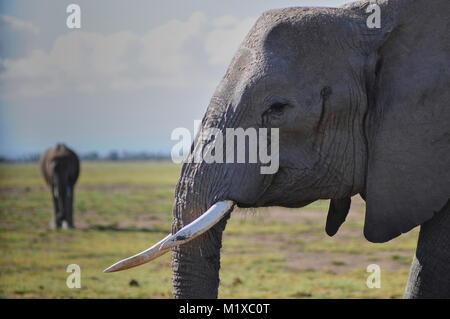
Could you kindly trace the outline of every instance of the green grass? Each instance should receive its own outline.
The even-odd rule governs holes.
[[[37,164],[0,164],[0,297],[12,298],[171,298],[170,253],[144,266],[118,273],[104,274],[103,269],[115,262],[148,247],[170,232],[174,189],[180,173],[180,166],[169,163],[132,162],[128,163],[103,163],[87,162],[82,164],[81,176],[75,191],[75,222],[77,229],[73,231],[51,231],[49,225],[52,214],[50,194],[43,181]],[[407,280],[409,266],[417,241],[417,230],[384,244],[372,244],[363,239],[364,206],[361,201],[354,202],[348,219],[334,238],[326,237],[324,230],[328,201],[318,201],[303,209],[264,209],[251,213],[237,211],[233,213],[225,232],[222,252],[220,298],[401,298]],[[381,264],[381,289],[368,289],[366,266],[372,263]],[[78,264],[81,268],[81,289],[69,289],[66,285],[67,274],[66,269],[69,264]]]

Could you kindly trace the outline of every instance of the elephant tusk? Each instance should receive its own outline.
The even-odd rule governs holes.
[[[160,249],[161,250],[169,249],[175,246],[181,245],[199,236],[208,230],[220,221],[226,213],[227,214],[232,209],[234,205],[233,201],[226,200],[226,201],[217,202],[209,208],[206,212],[189,224],[180,229],[176,234],[172,236],[161,244]]]
[[[159,249],[161,245],[165,240],[169,239],[173,235],[169,234],[163,239],[151,247],[135,255],[128,258],[122,260],[116,263],[104,270],[105,273],[119,271],[124,270],[141,265],[147,263],[156,258],[166,253],[170,249],[162,250]]]
[[[190,241],[207,231],[220,221],[225,215],[231,211],[235,203],[229,200],[227,200],[218,202],[213,205],[203,214],[192,222],[181,229],[175,234],[170,234],[160,241],[151,247],[133,256],[120,261],[116,263],[104,270],[105,273],[124,270],[147,263],[155,259],[168,252],[172,248]]]

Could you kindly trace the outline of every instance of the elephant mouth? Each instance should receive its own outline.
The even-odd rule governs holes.
[[[205,212],[192,222],[180,229],[177,233],[168,235],[160,241],[146,250],[116,263],[104,270],[104,272],[115,272],[135,267],[149,262],[161,256],[171,250],[171,248],[184,244],[196,238],[207,231],[219,222],[226,215],[232,211],[236,203],[230,200],[223,200],[215,203]]]

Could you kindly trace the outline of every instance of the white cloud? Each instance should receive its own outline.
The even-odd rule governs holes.
[[[223,64],[224,63],[229,62],[234,52],[237,50],[238,46],[257,19],[249,18],[239,21],[235,18],[231,16],[225,16],[212,21],[215,28],[208,33],[205,43],[205,50],[209,56],[209,63],[213,65]]]
[[[212,23],[213,26],[219,28],[233,27],[234,26],[239,23],[239,20],[235,17],[230,15],[226,15],[215,19]]]
[[[250,18],[240,20],[231,16],[226,16],[215,19],[210,19],[200,12],[195,12],[186,21],[172,20],[150,30],[142,35],[129,32],[120,32],[107,35],[97,33],[78,31],[71,31],[57,38],[49,52],[34,50],[22,59],[5,59],[0,62],[0,81],[6,89],[5,93],[9,97],[38,96],[69,92],[93,93],[101,89],[126,91],[151,87],[184,88],[217,85],[209,65],[222,68],[224,72],[235,51],[256,19]],[[31,25],[24,23],[15,23],[19,27],[31,29]]]
[[[8,27],[15,31],[27,32],[31,33],[35,35],[39,34],[39,28],[28,22],[19,19],[15,17],[9,16],[4,15],[0,14],[0,24],[1,28]]]

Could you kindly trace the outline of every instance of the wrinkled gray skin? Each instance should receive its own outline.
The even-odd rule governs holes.
[[[60,229],[65,224],[70,228],[74,228],[73,217],[73,203],[74,187],[79,175],[80,166],[79,159],[73,151],[63,144],[58,144],[43,153],[40,160],[40,166],[42,174],[48,186],[50,187],[52,195],[54,209],[53,228]]]
[[[202,129],[213,127],[223,131],[227,128],[280,128],[280,169],[275,175],[260,175],[260,164],[184,164],[175,197],[173,232],[192,221],[218,200],[234,200],[241,207],[283,206],[300,207],[319,199],[332,199],[326,227],[328,234],[333,235],[345,219],[350,205],[350,197],[359,193],[366,200],[365,237],[372,242],[386,242],[419,225],[423,225],[405,297],[450,297],[450,210],[449,205],[450,173],[449,43],[449,1],[378,1],[381,8],[381,29],[369,29],[366,24],[368,2],[351,3],[341,8],[292,8],[269,11],[261,16],[242,43],[212,99],[202,122]],[[175,298],[216,298],[218,293],[221,242],[228,216],[211,230],[190,242],[173,250],[173,290]],[[197,138],[192,148],[197,151],[210,142]]]

